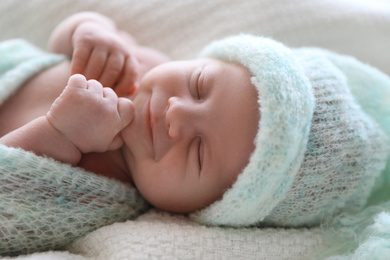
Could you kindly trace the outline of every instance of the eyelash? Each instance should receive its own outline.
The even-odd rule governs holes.
[[[198,73],[195,86],[196,96],[199,101],[201,98],[201,92],[199,84],[200,78],[202,74],[202,71],[204,70],[202,70]]]
[[[200,170],[201,170],[203,165],[202,158],[201,150],[202,148],[202,139],[203,138],[199,137],[198,145],[197,149],[198,147],[197,151],[198,149],[198,161]]]

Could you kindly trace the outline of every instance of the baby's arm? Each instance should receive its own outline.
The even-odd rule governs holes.
[[[138,83],[137,75],[142,75],[153,67],[168,60],[166,56],[155,50],[137,45],[131,36],[125,32],[118,29],[113,21],[106,17],[96,13],[87,12],[74,15],[66,19],[53,31],[49,43],[50,50],[57,53],[62,53],[72,57],[71,74],[79,73],[82,74],[88,79],[95,79],[102,83],[105,87],[113,87],[119,96],[127,95],[135,91],[135,87]]]
[[[74,145],[49,123],[45,116],[42,116],[15,130],[0,138],[0,144],[10,147],[21,148],[27,151],[31,151],[38,155],[43,156],[43,155],[48,156],[65,163],[69,163],[73,165],[77,165],[81,158],[81,153]]]
[[[130,123],[134,115],[134,107],[130,100],[123,98],[118,98],[112,89],[108,88],[103,88],[101,84],[94,80],[87,81],[83,75],[73,75],[69,80],[68,84],[61,95],[55,101],[46,116],[42,116],[28,124],[6,135],[0,139],[0,143],[7,146],[15,147],[19,147],[25,150],[32,151],[40,155],[45,155],[66,163],[77,165],[80,160],[83,153],[94,152],[103,152],[120,148],[123,143],[120,132],[124,127]]]

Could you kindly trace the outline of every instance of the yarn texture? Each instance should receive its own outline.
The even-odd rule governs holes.
[[[316,105],[304,160],[294,182],[287,194],[286,199],[277,206],[270,215],[265,218],[263,222],[285,226],[311,226],[318,225],[322,219],[332,216],[342,211],[355,212],[362,209],[370,196],[375,183],[385,166],[388,152],[388,136],[376,121],[363,110],[362,106],[355,102],[355,98],[350,91],[348,80],[342,72],[327,59],[326,52],[316,49],[300,49],[295,52],[305,67],[306,75],[310,80],[315,94]]]
[[[1,225],[0,232],[0,255],[16,255],[49,250],[59,249],[71,243],[77,238],[103,226],[117,222],[122,222],[136,217],[148,209],[147,203],[143,200],[134,187],[114,180],[109,179],[70,165],[61,163],[50,158],[41,157],[23,150],[0,146],[0,221]]]

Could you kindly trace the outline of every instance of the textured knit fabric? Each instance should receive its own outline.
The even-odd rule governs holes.
[[[308,230],[280,229],[260,229],[213,227],[209,227],[190,221],[187,217],[154,210],[152,210],[134,220],[103,227],[79,239],[70,245],[67,250],[74,254],[80,254],[90,259],[96,260],[119,259],[200,259],[223,259],[268,260],[275,259],[280,260],[307,259],[303,256],[308,255],[310,251],[321,246],[323,240],[319,229]]]
[[[306,149],[305,158],[291,188],[287,193],[285,198],[263,222],[281,226],[309,226],[318,225],[323,218],[329,217],[342,211],[355,212],[362,209],[370,196],[376,180],[380,178],[384,168],[388,153],[389,144],[388,139],[390,131],[385,132],[384,123],[381,128],[376,118],[382,118],[381,122],[390,118],[390,113],[385,117],[382,111],[388,109],[388,105],[381,102],[381,98],[390,98],[390,80],[386,77],[387,82],[378,80],[384,75],[356,61],[358,67],[374,74],[367,75],[365,88],[380,92],[382,87],[387,88],[387,93],[382,93],[376,97],[371,95],[371,107],[377,107],[375,115],[368,115],[364,108],[370,108],[355,102],[356,98],[351,92],[351,88],[355,88],[353,78],[349,81],[344,72],[337,68],[328,58],[328,52],[311,49],[296,50],[296,55],[300,58],[315,93],[316,103],[308,144]],[[339,60],[348,60],[348,57],[337,56]],[[356,72],[361,75],[361,71]]]
[[[62,248],[77,238],[100,227],[119,221],[124,221],[136,217],[147,209],[147,205],[133,187],[117,181],[111,180],[69,165],[61,163],[50,158],[44,158],[23,150],[0,146],[0,221],[1,225],[0,232],[0,255],[16,255]]]
[[[98,228],[115,222],[128,220],[137,216],[148,208],[147,204],[132,186],[87,172],[82,169],[58,162],[52,159],[38,156],[23,150],[0,146],[0,255],[16,255],[48,250],[59,249],[67,245],[79,237]],[[0,101],[2,102],[14,92],[23,82],[37,73],[64,60],[63,56],[46,53],[21,40],[11,40],[0,44]]]
[[[232,188],[226,192],[221,200],[192,215],[193,219],[202,223],[214,225],[244,226],[255,225],[293,227],[318,225],[323,218],[332,216],[342,211],[354,211],[363,208],[369,197],[377,179],[385,166],[389,148],[389,139],[384,126],[388,120],[387,108],[382,109],[381,116],[373,117],[369,114],[357,103],[349,85],[355,82],[347,76],[328,58],[329,54],[320,50],[309,49],[291,50],[272,40],[248,35],[240,35],[212,43],[204,50],[203,55],[228,61],[241,63],[249,69],[253,76],[252,81],[259,94],[259,111],[261,115],[258,134],[255,140],[256,147],[247,166],[238,177]],[[363,66],[357,61],[348,60],[353,64],[348,68],[355,69],[352,65],[370,73],[364,87],[389,89],[390,79],[379,71]],[[370,101],[371,106],[387,106],[382,97]],[[342,61],[349,58],[338,57]],[[371,109],[374,114],[376,109]]]
[[[64,55],[58,55],[44,52],[20,38],[6,41],[0,43],[0,105],[12,94],[17,90],[19,86],[31,77],[43,70],[59,63],[66,59]]]

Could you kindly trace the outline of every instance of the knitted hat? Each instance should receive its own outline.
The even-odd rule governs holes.
[[[238,63],[248,68],[252,75],[252,83],[258,91],[259,110],[261,115],[257,136],[254,141],[255,149],[248,164],[238,176],[236,181],[230,189],[226,191],[222,199],[201,210],[189,215],[194,220],[208,225],[248,226],[258,224],[284,226],[310,226],[318,223],[324,215],[338,212],[342,208],[352,209],[361,207],[365,203],[377,177],[385,165],[387,150],[387,136],[378,126],[356,103],[348,87],[347,80],[335,66],[325,58],[325,54],[315,49],[294,50],[270,39],[247,35],[240,35],[213,42],[204,49],[200,56]]]

